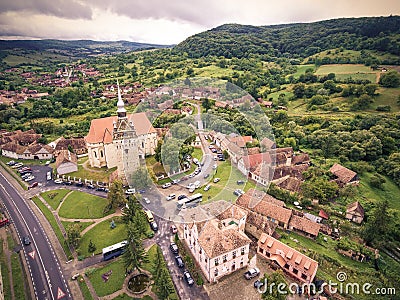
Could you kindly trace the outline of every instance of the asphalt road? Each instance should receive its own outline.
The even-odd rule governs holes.
[[[13,223],[21,243],[24,236],[29,236],[32,244],[22,246],[23,253],[28,267],[36,298],[41,300],[56,299],[72,299],[68,285],[63,275],[60,264],[51,245],[49,240],[40,223],[29,206],[26,201],[0,171],[0,197]],[[3,173],[5,171],[0,168]]]

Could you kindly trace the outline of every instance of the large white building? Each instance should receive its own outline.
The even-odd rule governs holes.
[[[117,167],[118,177],[122,178],[126,178],[128,173],[134,172],[140,165],[140,159],[144,159],[146,155],[154,155],[157,144],[157,133],[147,117],[145,113],[141,113],[127,114],[118,84],[118,93],[117,116],[115,116],[92,120],[89,132],[85,139],[88,150],[89,163],[93,167],[105,167],[110,168]]]
[[[251,240],[244,234],[247,213],[243,209],[220,200],[212,203],[193,208],[183,213],[185,222],[184,227],[184,239],[205,276],[209,282],[214,282],[222,277],[247,266],[249,261],[249,248]],[[191,222],[186,222],[193,219]]]

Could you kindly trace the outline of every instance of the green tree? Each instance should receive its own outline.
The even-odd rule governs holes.
[[[383,185],[386,181],[384,177],[376,173],[375,175],[370,178],[370,185],[375,188],[377,188],[383,190]]]
[[[141,235],[137,228],[136,228],[134,223],[130,222],[127,226],[127,244],[123,256],[125,271],[132,270],[132,271],[137,270],[141,273],[142,264],[148,262],[148,257],[146,252],[143,246],[143,243]]]
[[[386,239],[390,231],[389,229],[392,221],[390,216],[388,212],[389,204],[387,200],[378,202],[376,208],[372,212],[371,216],[368,217],[366,224],[363,230],[363,235],[365,240],[368,244],[378,246],[382,245]]]
[[[159,141],[158,139],[157,145],[155,149],[155,158],[157,162],[161,162],[161,152],[163,141],[161,138]]]
[[[202,102],[202,107],[207,111],[213,107],[215,102],[215,101],[208,98],[204,98]]]
[[[400,75],[397,71],[393,70],[390,71],[381,75],[379,82],[382,86],[390,88],[395,88],[399,86],[400,84]]]
[[[302,98],[304,97],[305,89],[305,85],[300,83],[294,86],[293,91],[295,98]]]
[[[90,253],[94,253],[96,250],[96,245],[92,242],[91,238],[88,246],[88,252]]]
[[[132,174],[131,179],[132,186],[133,186],[137,189],[144,189],[149,187],[152,181],[150,177],[146,168],[144,167],[140,167]]]
[[[124,205],[126,202],[122,181],[118,180],[115,180],[111,185],[108,193],[107,198],[109,202],[107,206],[105,208],[105,213],[111,210],[111,209],[115,209],[116,207]]]
[[[279,270],[268,275],[267,272],[261,280],[261,281],[265,283],[264,288],[265,286],[265,291],[262,295],[262,299],[269,300],[286,300],[287,296],[288,296],[290,291],[289,292],[288,284],[281,270]],[[264,289],[260,287],[260,291],[264,291]]]
[[[70,245],[76,249],[79,245],[80,239],[80,225],[76,223],[68,225],[67,230],[66,228],[68,244]]]
[[[160,299],[168,299],[170,294],[174,292],[174,287],[170,279],[170,276],[168,271],[166,268],[162,268],[160,272],[160,277],[158,281],[157,288],[157,294]]]

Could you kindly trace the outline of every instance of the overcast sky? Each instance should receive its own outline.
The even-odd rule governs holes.
[[[34,0],[0,0],[0,38],[4,39],[25,38],[85,39],[102,40],[127,40],[132,41],[165,44],[171,44],[178,43],[189,36],[225,23],[235,23],[257,25],[264,25],[300,22],[309,22],[342,17],[379,16],[400,15],[400,0],[273,0],[203,0],[199,1],[183,0]]]

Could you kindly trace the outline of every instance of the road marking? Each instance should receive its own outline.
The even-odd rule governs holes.
[[[63,298],[66,294],[62,291],[60,287],[58,287],[57,294],[57,299],[59,299]]]
[[[36,251],[31,251],[33,252],[29,252],[28,255],[33,259],[35,259],[35,255]]]

